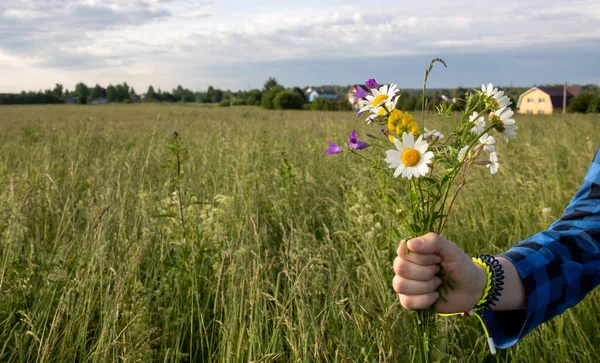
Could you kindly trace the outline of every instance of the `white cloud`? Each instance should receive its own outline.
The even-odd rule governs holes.
[[[60,70],[82,75],[104,75],[93,78],[102,83],[108,73],[124,79],[134,72],[138,78],[146,77],[149,83],[156,79],[182,78],[182,72],[215,65],[306,59],[324,59],[437,53],[441,51],[480,52],[537,47],[561,47],[566,44],[571,46],[600,40],[600,30],[597,26],[600,15],[600,5],[597,1],[577,0],[558,2],[513,0],[502,2],[483,0],[474,2],[422,1],[382,1],[365,6],[358,1],[255,1],[251,3],[239,0],[219,1],[149,0],[23,0],[16,2],[0,0],[0,69],[19,63],[32,69]]]

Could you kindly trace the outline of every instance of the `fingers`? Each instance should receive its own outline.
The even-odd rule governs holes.
[[[425,240],[418,238],[408,241],[402,240],[400,246],[397,251],[397,256],[394,261],[394,271],[396,275],[393,280],[393,288],[399,295],[400,301],[402,306],[407,309],[423,309],[428,307],[434,303],[439,297],[439,293],[435,291],[441,284],[442,280],[435,275],[440,271],[442,258],[435,253],[441,251],[438,247],[440,243],[437,239],[438,235],[430,236],[428,234]],[[434,245],[429,247],[428,243]],[[410,252],[407,251],[407,245]]]
[[[432,305],[439,297],[439,293],[435,291],[427,294],[417,295],[399,295],[401,305],[405,308],[411,310],[424,309]]]
[[[434,291],[441,285],[442,281],[439,277],[434,277],[427,281],[419,281],[406,279],[396,275],[393,280],[393,286],[395,291],[400,294],[407,295],[419,295],[426,294],[430,293]]]
[[[428,234],[409,240],[407,244],[409,250],[418,254],[436,254],[442,257],[443,260],[452,259],[457,256],[462,255],[462,251],[458,246],[435,233],[428,233]]]
[[[419,281],[427,281],[432,279],[440,270],[440,266],[436,264],[424,266],[408,261],[404,260],[399,256],[394,259],[394,270],[395,274],[402,278]]]
[[[400,246],[397,251],[399,257],[406,261],[412,262],[419,265],[425,266],[429,265],[438,264],[442,262],[442,258],[435,254],[407,253],[406,242],[405,240],[402,240]]]

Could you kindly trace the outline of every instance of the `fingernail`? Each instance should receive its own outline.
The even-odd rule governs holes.
[[[408,246],[410,250],[413,250],[421,248],[423,245],[423,241],[420,239],[413,239],[408,242]]]

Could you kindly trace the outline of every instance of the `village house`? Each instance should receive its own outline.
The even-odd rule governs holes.
[[[318,98],[322,98],[337,101],[339,97],[336,91],[332,88],[314,88],[310,87],[305,90],[306,99],[311,103]]]
[[[550,87],[533,87],[521,94],[518,99],[517,106],[518,112],[522,114],[543,114],[548,115],[554,112],[565,112],[570,103],[571,98],[578,95],[581,91],[580,86],[568,86],[565,84],[564,86]]]
[[[95,105],[106,104],[108,103],[107,98],[103,97],[99,97],[95,98],[89,103]]]
[[[346,96],[348,101],[354,110],[355,109],[359,109],[361,108],[360,103],[361,99],[359,98],[354,97],[354,94],[359,91],[358,90],[357,85],[353,85],[348,91]],[[368,89],[364,86],[360,86],[366,89]]]

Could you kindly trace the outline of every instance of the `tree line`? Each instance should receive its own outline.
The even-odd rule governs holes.
[[[600,113],[600,88],[595,85],[587,85],[582,87],[582,92],[578,95],[574,97],[570,100],[569,109],[570,112],[583,113]]]
[[[151,103],[174,102],[188,103],[188,102],[217,104],[223,107],[247,105],[258,106],[268,109],[352,110],[352,106],[345,95],[352,86],[323,86],[334,89],[338,95],[337,99],[318,98],[309,104],[305,90],[299,87],[285,88],[274,77],[269,77],[262,88],[234,92],[230,90],[224,90],[210,86],[204,91],[193,91],[180,85],[170,91],[156,90],[151,84],[144,94],[137,94],[135,90],[126,83],[114,85],[110,84],[105,88],[97,84],[93,87],[89,87],[83,82],[78,83],[73,90],[65,89],[62,84],[57,83],[53,89],[16,93],[18,94],[0,94],[0,104],[49,104],[72,103],[84,104],[91,103],[129,103],[146,102]],[[426,108],[433,111],[441,102],[452,102],[454,110],[463,110],[467,92],[471,90],[463,87],[457,87],[453,89],[429,89],[426,94]],[[595,85],[584,85],[581,93],[570,100],[569,111],[581,113],[600,113],[600,89]],[[402,110],[411,111],[420,110],[423,102],[422,90],[414,89],[402,90],[397,107]],[[530,87],[503,87],[501,88],[513,103],[511,107],[516,108],[518,96]]]
[[[149,86],[145,94],[137,94],[134,88],[129,86],[126,82],[114,85],[110,84],[105,88],[98,84],[93,87],[88,87],[85,83],[81,82],[72,90],[65,89],[63,85],[57,83],[53,89],[16,93],[18,94],[0,94],[0,104],[48,104],[71,103],[86,104],[100,101],[110,103],[155,102],[186,102],[219,103],[228,92],[211,86],[205,91],[194,91],[179,86],[170,91],[155,90],[153,86]]]

